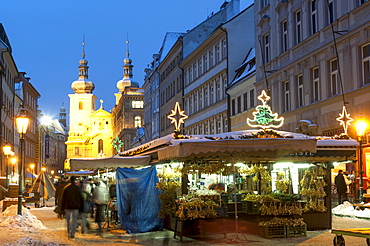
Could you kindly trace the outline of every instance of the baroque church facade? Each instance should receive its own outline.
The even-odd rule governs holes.
[[[79,62],[79,78],[72,83],[71,87],[74,91],[74,94],[69,94],[70,100],[70,107],[69,136],[66,143],[67,149],[67,159],[76,158],[86,158],[109,157],[113,155],[112,138],[113,140],[112,115],[103,108],[103,100],[100,100],[100,106],[96,111],[96,100],[97,98],[93,93],[95,86],[92,82],[88,80],[88,62],[85,58],[85,54],[83,49],[82,58]]]

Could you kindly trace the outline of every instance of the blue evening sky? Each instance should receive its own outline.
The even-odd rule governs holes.
[[[213,12],[218,11],[224,0],[110,0],[105,1],[89,0],[2,0],[0,20],[6,31],[13,50],[13,56],[19,70],[25,72],[31,78],[31,82],[41,95],[39,102],[40,109],[47,115],[57,119],[62,103],[69,109],[69,99],[68,94],[72,94],[71,83],[78,78],[78,66],[82,51],[82,39],[85,34],[85,47],[86,59],[89,63],[89,78],[95,85],[94,94],[100,99],[104,99],[104,108],[109,112],[114,106],[114,94],[118,91],[115,84],[122,78],[123,72],[122,66],[126,48],[125,42],[128,34],[130,45],[130,57],[133,61],[133,80],[143,86],[144,70],[151,61],[153,53],[158,53],[166,32],[186,32],[202,22]],[[254,0],[241,0],[241,10],[252,4]]]

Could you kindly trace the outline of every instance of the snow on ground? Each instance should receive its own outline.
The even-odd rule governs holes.
[[[2,246],[57,246],[60,244],[52,243],[54,242],[46,243],[42,243],[42,242],[37,240],[33,240],[33,239],[27,236],[28,237],[20,239],[13,244],[11,243],[5,244]]]
[[[12,227],[12,228],[26,231],[31,232],[36,232],[40,230],[44,230],[47,229],[37,217],[31,214],[31,212],[27,209],[23,207],[22,208],[22,215],[17,215],[17,210],[18,206],[17,205],[13,205],[9,207],[1,214],[0,221],[0,227]],[[1,219],[5,217],[4,221]]]
[[[358,207],[355,208],[351,202],[345,201],[345,202],[332,209],[332,213],[335,215],[340,215],[353,217],[364,218],[370,219],[370,209],[370,203],[364,204],[362,205],[367,206],[369,207],[369,208],[366,208],[362,209]]]

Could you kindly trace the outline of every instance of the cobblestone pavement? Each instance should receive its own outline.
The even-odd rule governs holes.
[[[150,246],[163,245],[187,245],[191,246],[216,245],[254,245],[258,246],[271,245],[297,245],[302,246],[333,245],[334,234],[329,230],[319,231],[308,231],[306,237],[281,238],[266,239],[259,236],[257,224],[241,221],[238,223],[240,232],[236,233],[235,226],[235,222],[232,218],[222,221],[223,226],[228,228],[228,233],[224,234],[217,233],[207,234],[202,237],[184,237],[181,242],[178,237],[174,240],[174,232],[169,230],[165,230],[157,232],[153,232],[133,234],[127,234],[123,229],[118,226],[112,225],[104,230],[103,237],[96,236],[96,224],[90,218],[92,227],[87,234],[76,233],[76,238],[71,240],[67,237],[65,220],[59,219],[53,211],[54,207],[46,207],[37,209],[30,207],[31,213],[35,215],[49,230],[38,233],[33,233],[25,232],[21,235],[17,234],[12,235],[13,232],[2,231],[2,235],[8,235],[7,239],[0,240],[0,244],[9,243],[13,243],[18,240],[20,236],[25,237],[27,236],[46,243],[51,242],[57,243],[61,245],[87,245],[91,246],[104,244],[105,245],[146,245]],[[333,229],[362,228],[370,227],[370,221],[366,220],[341,217],[333,217]],[[344,236],[347,245],[356,246],[363,245],[367,245],[365,239],[356,237]],[[207,225],[209,230],[210,228],[220,226],[220,222],[215,221]],[[2,227],[1,230],[9,230]]]

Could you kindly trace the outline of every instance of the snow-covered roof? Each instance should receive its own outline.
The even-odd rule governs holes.
[[[176,139],[173,134],[169,135],[156,139],[144,144],[126,151],[120,153],[120,155],[125,156],[135,155],[140,152],[144,153],[154,149],[162,148],[168,146],[174,146],[178,145],[182,143],[213,142],[221,140],[238,140],[249,139],[247,140],[259,139],[254,137],[263,131],[260,129],[252,129],[250,130],[246,130],[223,133],[210,135],[196,135],[184,136],[184,138]],[[316,143],[315,145],[317,149],[313,151],[311,147],[307,146],[307,151],[316,152],[316,150],[336,150],[343,148],[350,150],[354,150],[358,145],[357,141],[353,139],[334,139],[330,137],[310,136],[303,134],[299,133],[295,133],[284,131],[272,131],[283,137],[279,139],[314,140]],[[298,148],[297,146],[293,148]]]

